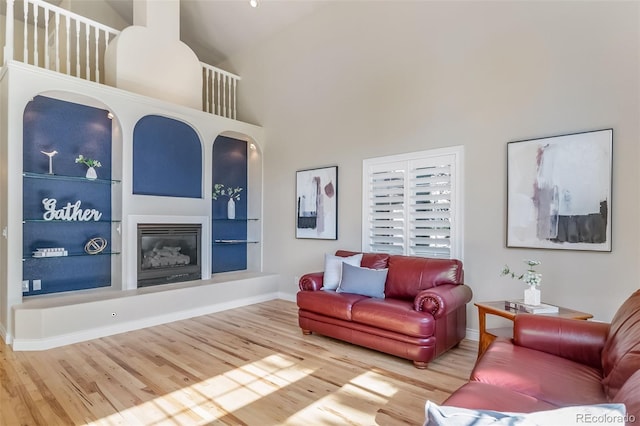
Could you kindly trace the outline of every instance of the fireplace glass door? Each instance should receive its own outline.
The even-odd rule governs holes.
[[[177,282],[196,280],[201,278],[200,254],[201,250],[201,225],[197,224],[138,224],[138,287],[142,287]]]

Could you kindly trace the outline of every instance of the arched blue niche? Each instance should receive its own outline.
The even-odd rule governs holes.
[[[202,147],[200,139],[192,127],[180,121],[156,115],[149,115],[140,119],[134,128],[133,141],[133,193],[143,195],[166,196],[192,198],[202,198]]]
[[[43,96],[37,96],[25,106],[23,118],[23,170],[25,174],[23,181],[23,278],[30,287],[22,293],[26,296],[105,287],[111,284],[112,220],[119,220],[112,217],[111,199],[112,157],[112,124],[107,110]],[[95,210],[101,214],[100,220],[46,220],[44,199],[55,200],[57,210],[80,203],[78,209]],[[85,178],[87,167],[74,161],[81,154],[87,158],[98,160],[102,165],[97,169],[98,179],[91,181]],[[95,237],[104,238],[108,244],[106,249],[98,255],[88,255],[84,249],[86,242]],[[33,257],[32,253],[38,249],[57,247],[66,250],[69,256],[43,258]],[[42,152],[58,151],[52,160],[52,174],[49,173],[49,159]]]
[[[212,158],[212,194],[216,184],[220,184],[227,188],[241,188],[239,199],[235,202],[235,216],[232,220],[228,216],[227,204],[230,197],[220,195],[216,200],[212,200],[212,269],[212,273],[247,270],[247,244],[251,244],[247,239],[247,230],[248,220],[253,219],[247,217],[247,202],[249,194],[248,181],[248,155],[247,142],[224,136],[219,136],[214,140]]]

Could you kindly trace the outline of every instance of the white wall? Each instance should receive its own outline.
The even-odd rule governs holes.
[[[90,1],[84,0],[62,0],[57,6],[96,21],[116,29],[121,30],[132,24],[124,20],[109,4],[104,1],[100,1],[94,0]]]
[[[165,0],[161,1],[147,0],[138,0],[134,5],[134,25],[126,28],[110,43],[105,52],[105,80],[106,84],[136,93],[153,97],[196,109],[202,109],[202,68],[196,54],[179,39],[179,0]]]
[[[265,127],[270,147],[265,153],[265,270],[282,273],[281,291],[294,294],[297,289],[293,278],[309,271],[321,270],[323,254],[341,248],[359,250],[361,238],[361,167],[364,158],[463,144],[466,149],[465,273],[476,300],[497,300],[522,296],[523,285],[498,276],[505,262],[514,267],[526,258],[542,260],[543,300],[594,313],[596,319],[609,320],[620,302],[638,287],[639,231],[638,161],[639,119],[639,3],[629,2],[388,2],[333,2],[286,31],[261,42],[256,39],[255,50],[231,59],[229,66],[243,77],[239,100],[245,120]],[[599,129],[614,128],[613,247],[612,253],[517,249],[505,248],[506,172],[506,144],[510,141]],[[295,170],[337,164],[339,168],[339,237],[338,241],[301,240],[295,239]],[[469,327],[477,328],[476,308],[468,306]]]

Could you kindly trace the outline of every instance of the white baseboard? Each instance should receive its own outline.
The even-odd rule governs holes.
[[[11,345],[12,341],[12,336],[8,333],[7,332],[5,328],[1,323],[0,325],[0,337],[7,345]]]
[[[287,301],[293,302],[295,303],[297,301],[296,294],[287,293],[283,292],[278,292],[278,299],[286,300]]]
[[[475,329],[466,328],[466,339],[474,341],[479,341],[479,331]]]

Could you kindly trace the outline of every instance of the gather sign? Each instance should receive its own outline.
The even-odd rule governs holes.
[[[81,201],[79,200],[72,204],[69,201],[66,206],[59,209],[57,209],[57,200],[53,198],[45,198],[41,200],[45,210],[43,215],[43,219],[49,221],[53,220],[74,221],[99,221],[102,216],[101,212],[95,209],[80,209]]]

